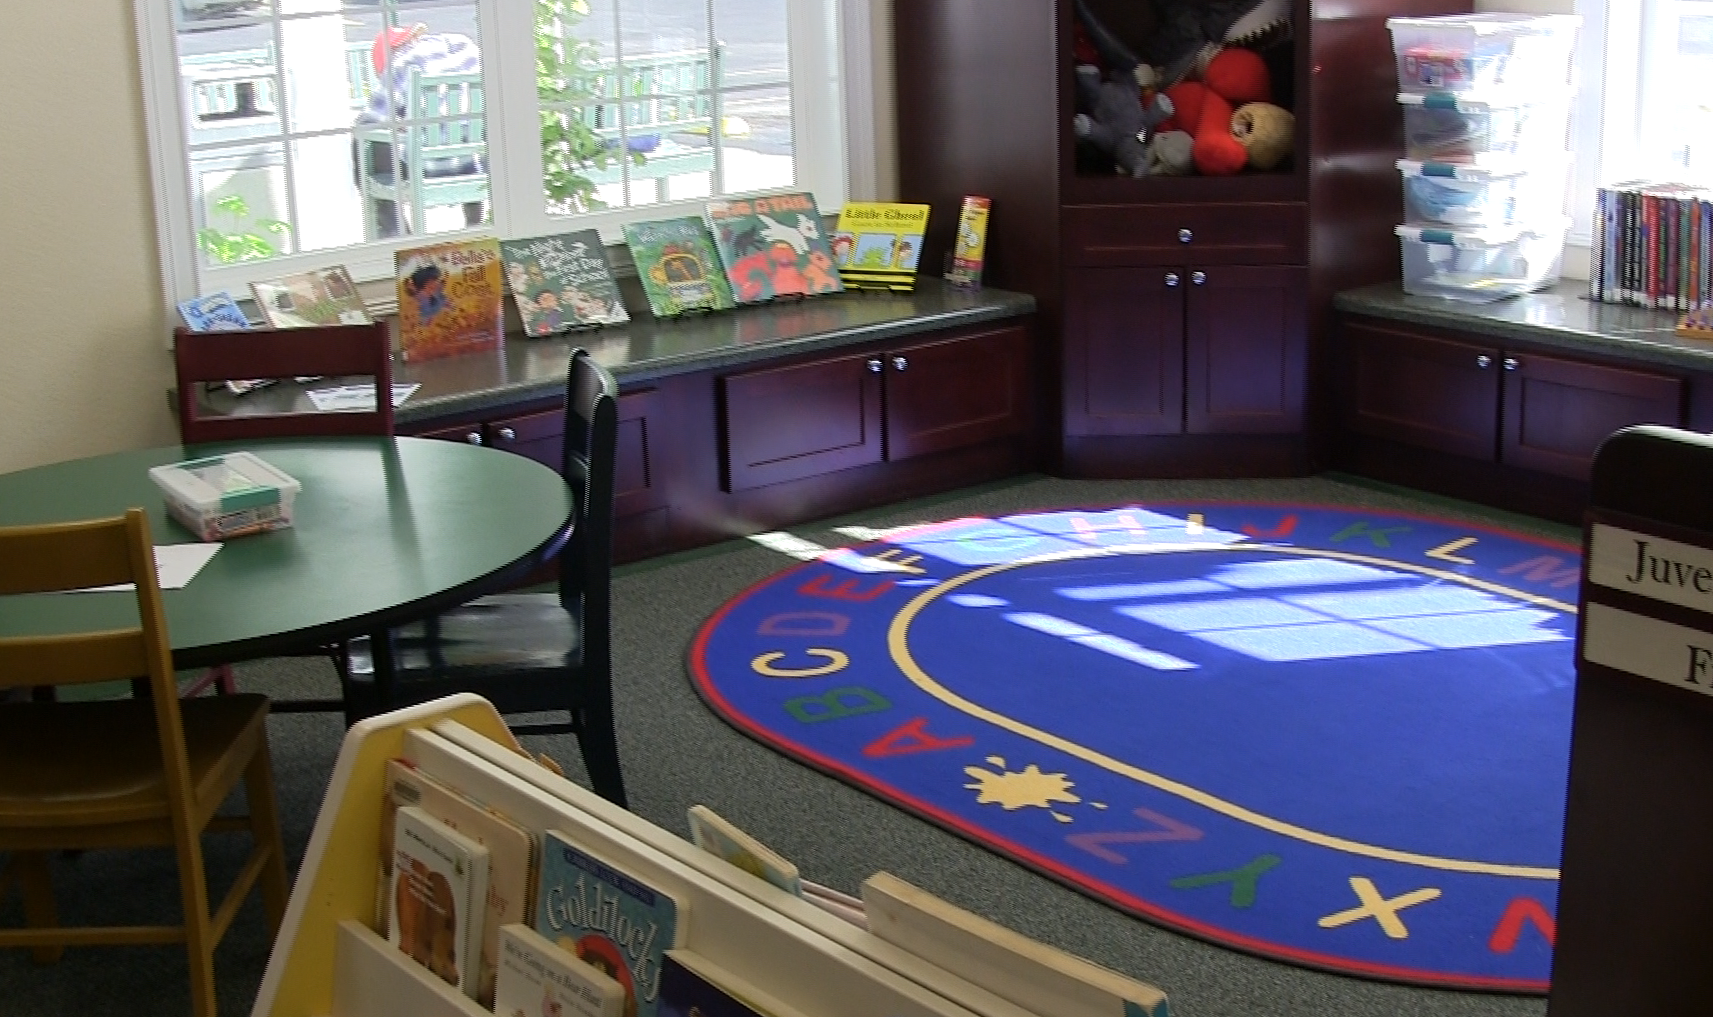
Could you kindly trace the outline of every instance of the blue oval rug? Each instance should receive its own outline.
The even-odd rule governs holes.
[[[1545,993],[1549,972],[1572,702],[1580,550],[1536,537],[1414,515],[1299,504],[1207,503],[1048,511],[922,525],[778,574],[733,599],[703,625],[688,655],[693,682],[714,711],[750,736],[1123,910],[1195,936],[1262,956],[1358,976],[1456,988]]]

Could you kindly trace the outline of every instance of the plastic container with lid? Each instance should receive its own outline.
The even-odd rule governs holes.
[[[162,492],[168,514],[205,541],[222,540],[242,535],[289,527],[293,520],[293,500],[301,488],[300,482],[249,452],[238,451],[209,457],[154,467],[149,470],[150,478]]]
[[[1401,244],[1402,284],[1406,293],[1482,303],[1536,291],[1558,282],[1569,219],[1563,218],[1546,227],[1510,227],[1482,230],[1447,230],[1405,225],[1395,228]]]
[[[1400,91],[1415,93],[1440,92],[1472,93],[1502,90],[1545,96],[1572,84],[1572,55],[1581,19],[1579,15],[1539,15],[1496,13],[1482,13],[1415,18],[1397,17],[1387,19],[1393,42]]]
[[[1533,102],[1492,101],[1449,93],[1398,93],[1403,109],[1406,158],[1414,161],[1480,165],[1513,165],[1564,152],[1567,142],[1570,95],[1568,91],[1559,97]]]
[[[1560,151],[1537,168],[1498,169],[1442,163],[1399,160],[1396,164],[1403,177],[1406,224],[1437,227],[1482,228],[1555,222],[1564,213],[1569,181],[1569,157]]]

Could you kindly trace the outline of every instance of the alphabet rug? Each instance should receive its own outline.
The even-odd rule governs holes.
[[[1450,520],[1347,507],[1231,502],[1038,511],[997,518],[962,518],[905,529],[787,570],[738,595],[703,624],[688,655],[691,678],[710,708],[745,734],[1119,909],[1231,948],[1345,974],[1444,987],[1543,994],[1548,984],[1569,746],[1580,548],[1539,538]]]

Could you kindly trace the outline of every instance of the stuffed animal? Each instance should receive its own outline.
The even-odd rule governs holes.
[[[1193,135],[1181,130],[1160,130],[1150,141],[1148,148],[1150,174],[1158,176],[1184,176],[1194,173],[1193,148],[1194,142]]]
[[[1195,138],[1193,157],[1197,170],[1204,175],[1232,175],[1240,172],[1250,161],[1249,151],[1235,135],[1233,126],[1234,106],[1266,102],[1272,97],[1266,65],[1260,56],[1252,51],[1234,47],[1222,50],[1209,63],[1203,77],[1205,97],[1193,131]]]
[[[1148,98],[1145,91],[1152,82],[1152,70],[1145,65],[1137,65],[1134,69],[1103,82],[1097,68],[1085,65],[1077,67],[1077,81],[1084,107],[1091,113],[1078,113],[1073,119],[1073,130],[1077,138],[1087,141],[1112,156],[1119,171],[1137,178],[1149,174],[1148,134],[1173,114],[1172,101],[1164,95],[1155,94]]]
[[[1290,111],[1266,102],[1252,102],[1239,107],[1233,115],[1231,126],[1233,134],[1248,153],[1248,166],[1263,171],[1274,169],[1293,149],[1295,130],[1295,118]]]

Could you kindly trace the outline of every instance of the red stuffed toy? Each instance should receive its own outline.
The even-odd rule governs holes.
[[[1194,134],[1193,158],[1196,168],[1202,175],[1235,175],[1243,169],[1248,160],[1248,152],[1232,133],[1231,124],[1234,108],[1250,102],[1271,102],[1271,91],[1267,68],[1261,57],[1252,51],[1235,47],[1222,50],[1209,63],[1203,77],[1199,114],[1193,118],[1179,120]],[[1176,103],[1178,99],[1169,88],[1168,93]]]

